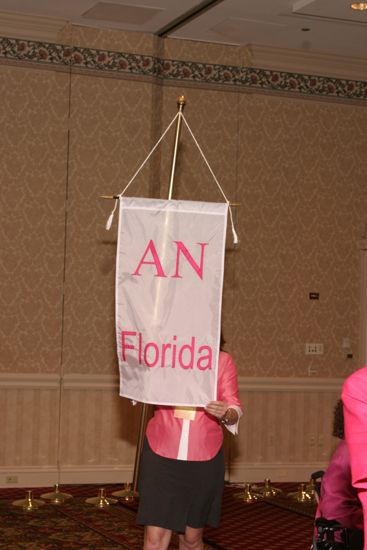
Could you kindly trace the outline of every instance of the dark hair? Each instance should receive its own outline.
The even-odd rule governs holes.
[[[333,436],[343,439],[344,439],[344,421],[343,408],[343,404],[342,400],[338,400],[334,410]]]

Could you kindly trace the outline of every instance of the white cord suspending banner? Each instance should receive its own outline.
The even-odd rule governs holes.
[[[228,205],[229,209],[233,239],[234,244],[237,244],[239,241],[238,236],[235,230],[231,206],[229,201],[226,196],[213,171],[202,150],[200,146],[183,114],[181,113],[182,118],[194,141],[213,178]]]
[[[106,229],[110,230],[113,220],[114,214],[116,210],[119,198],[122,197],[151,156],[163,139],[177,118],[177,117],[181,117],[184,122],[200,153],[209,170],[228,206],[234,245],[239,242],[238,236],[235,229],[232,211],[230,203],[213,171],[189,125],[181,110],[174,117],[148,155],[125,187],[117,197],[115,203],[114,207],[106,223]]]
[[[106,228],[108,231],[111,227],[113,220],[114,214],[116,210],[119,198],[122,197],[146,163],[149,159],[169,130],[180,113],[178,112],[172,120],[166,129],[157,142],[151,150],[143,162],[139,167],[128,183],[125,187],[120,193],[115,201],[114,207],[106,223]]]

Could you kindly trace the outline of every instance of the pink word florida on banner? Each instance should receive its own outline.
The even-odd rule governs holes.
[[[224,203],[212,203],[132,198],[120,198],[120,205],[116,273],[116,328],[117,346],[120,374],[120,395],[141,402],[165,405],[182,405],[203,406],[216,397],[225,245],[228,205]]]

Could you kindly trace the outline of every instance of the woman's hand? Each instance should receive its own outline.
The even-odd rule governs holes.
[[[222,401],[212,401],[206,405],[205,410],[210,414],[219,419],[221,419],[225,414],[228,408],[228,404]]]
[[[232,425],[237,423],[239,418],[237,411],[235,409],[228,407],[227,403],[220,401],[212,401],[206,405],[205,410],[210,414],[219,419],[222,424],[227,426]]]

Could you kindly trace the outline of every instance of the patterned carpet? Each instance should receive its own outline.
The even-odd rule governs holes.
[[[284,495],[275,499],[248,504],[234,498],[234,494],[240,492],[241,488],[226,485],[224,494],[221,527],[215,530],[207,528],[205,532],[205,540],[219,550],[309,550],[312,541],[313,523],[316,505],[300,504],[289,499],[285,495],[289,492],[296,491],[299,484],[282,483],[273,483],[277,487],[283,489]]]
[[[98,495],[98,486],[83,485],[81,486],[62,486],[59,490],[73,494],[75,497],[58,506],[48,504],[33,512],[25,512],[21,509],[12,505],[13,500],[24,498],[25,489],[0,489],[0,549],[13,550],[141,550],[143,546],[143,529],[135,524],[135,512],[136,504],[117,504],[103,510],[85,503],[85,498]],[[298,505],[284,496],[278,499],[248,504],[234,498],[233,494],[242,490],[234,485],[227,485],[225,490],[221,525],[219,529],[205,529],[205,550],[307,550],[311,545],[314,505]],[[286,492],[296,490],[297,484],[275,484]],[[33,489],[33,497],[38,498],[42,494],[51,490],[50,488]],[[105,485],[106,494],[110,496],[113,491],[120,490],[121,486]],[[177,537],[172,538],[170,549],[174,550],[178,548]]]

